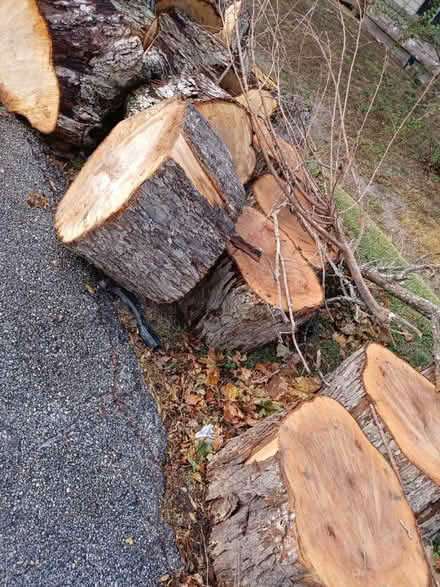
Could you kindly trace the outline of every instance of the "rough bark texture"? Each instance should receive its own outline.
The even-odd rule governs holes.
[[[230,57],[226,45],[202,27],[194,22],[179,8],[171,8],[167,13],[159,14],[158,23],[159,32],[150,48],[146,51],[144,63],[146,68],[151,72],[151,78],[157,80],[166,80],[171,76],[183,74],[192,74],[202,72],[215,81],[227,67],[230,61]]]
[[[299,562],[293,526],[289,517],[287,491],[280,475],[279,462],[276,446],[270,458],[260,462],[252,462],[252,455],[263,445],[276,437],[281,423],[286,415],[285,411],[266,420],[228,443],[209,465],[208,476],[209,481],[208,498],[211,503],[214,524],[209,543],[209,550],[220,585],[234,585],[234,576],[240,576],[240,585],[291,586],[303,586],[307,573]],[[440,524],[440,488],[413,466],[400,451],[382,424],[383,432],[379,431],[361,380],[361,372],[364,365],[365,351],[360,349],[345,361],[327,380],[327,384],[319,393],[337,400],[351,413],[370,442],[389,460],[389,450],[393,455],[407,500],[416,517],[422,539],[429,541],[438,531]]]
[[[185,112],[184,137],[190,144],[196,158],[222,195],[224,206],[214,206],[196,189],[181,167],[171,158],[163,162],[159,169],[136,190],[127,206],[117,215],[68,245],[128,289],[158,302],[171,302],[180,298],[200,281],[224,250],[225,244],[234,230],[234,223],[241,210],[246,195],[233,169],[229,153],[208,124],[191,105],[187,105]]]
[[[173,76],[166,81],[161,83],[157,83],[145,84],[134,90],[128,95],[126,103],[126,115],[130,116],[172,97],[181,97],[189,100],[195,103],[206,100],[218,98],[233,101],[229,94],[216,85],[212,80],[202,73],[195,73],[193,74],[185,74]]]
[[[40,10],[48,25],[53,44],[53,58],[61,91],[61,110],[57,125],[57,134],[64,142],[80,146],[93,146],[102,136],[107,116],[121,108],[127,90],[151,77],[149,69],[145,66],[143,40],[154,19],[155,0],[59,0],[37,0]]]
[[[220,349],[239,349],[247,351],[263,346],[278,339],[281,334],[291,332],[291,325],[280,310],[264,302],[251,292],[229,255],[225,254],[205,279],[201,282],[179,302],[179,308],[190,327],[210,346]],[[298,326],[305,322],[312,314],[303,314],[296,317],[296,322]]]

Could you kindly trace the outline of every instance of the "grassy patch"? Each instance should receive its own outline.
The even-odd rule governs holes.
[[[398,333],[393,333],[393,341],[389,346],[392,350],[415,366],[420,367],[429,363],[432,359],[432,335],[430,321],[424,318],[419,314],[397,299],[387,295],[384,300],[391,310],[417,326],[423,335],[421,340],[408,341],[405,337]],[[407,265],[407,261],[379,227],[365,214],[363,235],[360,240],[358,252],[361,262],[372,262],[376,261],[383,265]],[[342,188],[335,191],[336,200],[338,208],[343,212],[344,225],[348,234],[354,239],[359,238],[361,227],[361,210],[351,197]],[[431,301],[440,304],[439,300],[431,289],[419,275],[413,275],[405,284],[408,290]]]

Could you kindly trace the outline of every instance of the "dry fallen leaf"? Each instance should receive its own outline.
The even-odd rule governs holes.
[[[224,406],[224,417],[227,422],[231,424],[237,424],[244,419],[244,416],[240,409],[235,404],[231,402],[227,402]]]
[[[29,192],[28,197],[26,201],[29,207],[33,208],[48,209],[49,205],[48,197],[38,192]]]
[[[321,381],[319,377],[305,377],[301,376],[294,379],[294,384],[293,382],[295,392],[300,395],[302,394],[308,396],[314,393],[320,389],[321,385]]]
[[[238,397],[240,392],[238,388],[234,385],[230,383],[228,383],[222,387],[223,395],[225,401],[236,401]]]
[[[195,394],[188,392],[186,392],[184,398],[186,404],[191,406],[195,406],[196,405],[201,401],[201,397]]]

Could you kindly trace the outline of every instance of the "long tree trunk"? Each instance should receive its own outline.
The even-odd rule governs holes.
[[[279,447],[280,443],[280,429],[288,414],[283,412],[262,422],[228,443],[212,461],[208,468],[209,486],[208,493],[214,524],[209,545],[209,550],[220,585],[233,585],[235,576],[240,576],[240,585],[288,586],[309,584],[310,575],[301,558],[298,550],[295,523],[295,512],[289,504],[288,486],[280,473]],[[417,432],[418,441],[414,447],[419,467],[423,466],[432,479],[438,469],[439,441],[434,431],[440,420],[439,409],[440,399],[434,391],[434,386],[391,353],[378,345],[370,345],[367,350],[361,349],[345,361],[327,381],[319,394],[335,399],[352,415],[369,441],[392,465],[399,477],[407,500],[415,516],[421,537],[427,543],[438,531],[440,524],[440,488],[408,459],[404,452],[406,435],[393,424],[395,411],[379,410],[378,398],[373,399],[375,389],[383,389],[385,393],[401,394],[397,412],[408,418],[408,429]],[[381,372],[386,381],[378,381],[375,372]],[[436,455],[435,466],[430,465],[429,455]],[[311,418],[309,424],[312,435],[316,418]],[[346,489],[347,504],[350,499],[350,485]],[[326,512],[323,507],[320,517],[325,518]],[[363,548],[361,544],[355,544],[354,548]],[[396,435],[394,440],[388,429]],[[411,539],[417,539],[413,531]],[[389,544],[390,552],[395,547]],[[346,514],[341,508],[341,516]]]

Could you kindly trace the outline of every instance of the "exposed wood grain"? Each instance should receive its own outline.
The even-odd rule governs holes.
[[[0,5],[0,102],[6,105],[11,112],[15,112],[26,117],[32,126],[44,133],[51,133],[55,128],[58,116],[60,97],[59,87],[52,59],[52,41],[46,24],[40,13],[35,0],[1,0]]]
[[[289,513],[287,489],[281,478],[276,447],[279,428],[288,413],[283,411],[263,421],[227,443],[211,462],[208,468],[209,489],[208,494],[215,523],[210,538],[209,547],[215,571],[220,585],[232,585],[240,562],[241,584],[250,586],[262,584],[268,587],[313,584],[313,578],[299,562],[295,532],[291,522],[295,518]],[[354,418],[370,442],[388,460],[391,451],[409,504],[416,517],[420,533],[424,541],[429,543],[437,533],[440,526],[440,488],[408,461],[386,429],[381,435],[374,421],[361,376],[365,361],[365,349],[360,349],[346,360],[333,374],[327,376],[319,395],[328,396],[339,401]],[[429,369],[422,374],[432,377],[434,369]]]
[[[374,403],[378,413],[390,431],[395,441],[406,457],[436,483],[440,486],[440,397],[435,391],[435,386],[407,363],[380,345],[371,343],[366,350],[366,364],[362,375],[364,388]]]
[[[286,263],[286,267],[289,295],[281,285],[281,298],[278,299],[278,288],[274,271],[276,264],[276,256],[277,246],[273,222],[259,211],[246,206],[236,225],[236,231],[248,242],[257,246],[263,251],[261,259],[257,262],[242,251],[229,246],[228,251],[237,263],[242,274],[250,289],[266,302],[287,312],[289,307],[288,296],[294,312],[305,312],[321,305],[323,298],[323,292],[315,273],[295,248],[292,242],[283,232],[280,236],[280,251]],[[279,279],[283,283],[281,273]]]
[[[303,404],[286,418],[280,427],[280,463],[288,489],[290,510],[295,513],[295,523],[301,555],[307,567],[312,570],[318,582],[327,587],[376,587],[380,585],[398,585],[402,587],[421,587],[431,585],[431,572],[418,533],[415,520],[395,473],[379,452],[370,444],[353,418],[338,402],[326,397],[319,397]]]

